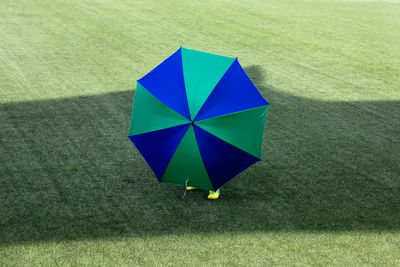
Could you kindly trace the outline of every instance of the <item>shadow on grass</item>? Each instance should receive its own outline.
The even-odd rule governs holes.
[[[184,201],[179,199],[183,192],[183,187],[158,183],[142,158],[127,137],[134,90],[101,95],[55,100],[2,104],[1,111],[0,244],[45,240],[67,240],[119,236],[140,236],[174,234],[267,231],[361,231],[400,230],[399,150],[399,102],[326,102],[286,95],[268,86],[258,66],[251,66],[245,70],[270,103],[263,153],[264,160],[245,171],[223,187],[221,199],[217,201],[206,201],[206,191],[190,192]]]

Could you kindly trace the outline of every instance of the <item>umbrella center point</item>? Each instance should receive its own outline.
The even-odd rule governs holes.
[[[194,121],[191,121],[190,124],[193,125],[194,123]]]

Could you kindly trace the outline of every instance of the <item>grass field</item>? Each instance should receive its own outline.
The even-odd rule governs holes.
[[[41,0],[0,0],[0,265],[123,265],[186,266],[190,264],[211,266],[320,265],[400,265],[400,1],[280,1],[217,1]],[[190,192],[182,202],[183,187],[159,183],[127,136],[136,81],[181,46],[238,58],[259,90],[271,104],[268,112],[263,149],[263,160],[241,174],[223,187],[221,199],[207,202],[205,192]]]

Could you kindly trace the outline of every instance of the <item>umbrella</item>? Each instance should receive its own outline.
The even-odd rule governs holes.
[[[160,182],[192,186],[207,190],[217,190],[228,181],[253,164],[261,160],[263,135],[267,111],[269,104],[259,92],[248,77],[236,58],[222,56],[180,47],[177,51],[137,82],[131,122],[128,136],[146,161]]]

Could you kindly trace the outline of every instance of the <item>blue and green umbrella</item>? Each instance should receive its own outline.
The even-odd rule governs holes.
[[[160,182],[192,186],[207,190],[217,190],[225,183],[250,166],[261,160],[263,135],[267,111],[269,104],[258,91],[241,66],[237,58],[228,57],[202,52],[181,47],[177,51],[146,75],[137,81],[135,97],[129,133],[129,137],[142,155]]]

